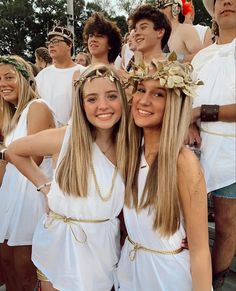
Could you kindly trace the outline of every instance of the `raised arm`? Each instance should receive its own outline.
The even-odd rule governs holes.
[[[30,156],[40,156],[57,155],[60,151],[65,131],[65,127],[58,129],[53,129],[42,131],[34,135],[31,135],[17,140],[8,146],[6,153],[6,159],[14,164],[23,175],[25,176],[37,187],[46,183],[49,182],[48,179],[39,167]]]
[[[192,25],[187,24],[185,25],[184,26],[183,37],[185,46],[189,53],[189,54],[184,55],[184,57],[183,62],[191,62],[191,61],[197,52],[201,50],[203,47],[203,45],[196,30]]]
[[[193,285],[193,291],[211,291],[211,286],[212,275],[211,272],[211,261],[209,248],[208,235],[207,205],[207,193],[203,174],[198,161],[194,154],[188,149],[184,148],[181,153],[178,160],[178,181],[181,203],[183,212],[187,235],[188,244],[190,253],[191,270]]]

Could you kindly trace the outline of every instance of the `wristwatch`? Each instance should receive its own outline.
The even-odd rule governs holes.
[[[0,152],[0,160],[5,160],[5,153],[7,149],[8,148],[3,148]]]

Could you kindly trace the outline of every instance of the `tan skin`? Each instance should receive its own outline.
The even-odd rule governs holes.
[[[195,145],[196,147],[200,147],[201,143],[201,141],[199,129],[197,125],[197,121],[200,120],[201,108],[202,107],[197,107],[192,110],[192,117],[191,124],[189,130],[188,139],[186,140],[186,144]],[[224,122],[236,122],[236,104],[230,104],[226,105],[223,105],[219,106],[219,115],[218,120]]]
[[[33,290],[36,283],[36,275],[35,268],[31,260],[31,245],[25,246],[8,246],[6,241],[0,245],[1,259],[6,275],[6,282],[7,290],[12,291],[24,291]],[[28,112],[27,121],[27,127],[28,135],[33,134],[45,129],[54,127],[54,121],[51,113],[46,105],[39,100],[31,105]],[[0,89],[9,88],[14,88],[13,93],[1,97],[16,105],[18,104],[18,82],[16,76],[16,74],[9,65],[1,65],[0,70]],[[6,162],[0,162],[0,184],[4,177]],[[38,156],[34,156],[33,159],[39,166],[42,161],[42,157]],[[0,145],[0,150],[6,146]]]
[[[190,254],[191,270],[194,291],[211,291],[211,265],[209,248],[208,243],[207,203],[207,196],[205,183],[203,174],[198,161],[194,154],[186,148],[183,148],[179,155],[178,162],[178,185],[180,194],[180,198],[186,229]],[[138,90],[133,96],[132,111],[135,123],[139,126],[143,128],[144,138],[144,150],[145,158],[150,166],[158,152],[161,130],[161,124],[165,106],[166,90],[161,88],[158,81],[150,80],[144,81],[139,85]]]
[[[114,83],[111,82],[105,78],[95,78],[95,79],[84,84],[84,106],[88,120],[94,127],[96,135],[96,143],[111,162],[115,164],[115,146],[111,138],[113,125],[120,119],[121,113],[121,103],[119,98],[119,94]],[[29,156],[41,156],[50,155],[57,157],[60,151],[66,129],[64,126],[63,128],[48,130],[41,132],[37,134],[20,139],[9,146],[6,153],[7,159],[14,163],[17,167],[34,185],[38,186],[50,181],[43,173],[37,165]],[[42,291],[54,291],[56,290],[50,282],[41,282],[41,287]],[[41,192],[47,195],[50,189],[50,185],[42,188]],[[108,115],[112,112],[111,116]]]
[[[184,58],[183,62],[190,62],[193,58],[197,52],[203,48],[203,46],[197,32],[192,25],[188,24],[183,24],[179,23],[177,16],[175,17],[172,16],[171,7],[171,5],[170,5],[160,10],[168,17],[169,21],[170,19],[172,30],[171,35],[169,39],[168,44],[170,51],[174,51],[177,53],[182,53],[184,54]]]
[[[50,38],[50,41],[56,40],[60,40],[60,42],[56,44],[49,43],[48,48],[49,54],[53,60],[53,64],[54,64],[56,68],[62,68],[60,69],[69,68],[75,66],[75,63],[72,61],[71,56],[71,52],[72,44],[67,44],[67,43],[63,41],[63,37],[59,36],[54,36]]]

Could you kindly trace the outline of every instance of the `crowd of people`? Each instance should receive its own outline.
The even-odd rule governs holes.
[[[72,58],[74,35],[68,28],[56,25],[48,32],[46,45],[35,50],[35,65],[16,55],[0,56],[0,235],[0,282],[4,283],[7,291],[157,291],[221,291],[236,250],[236,125],[235,72],[236,0],[203,0],[203,4],[213,20],[213,28],[200,24],[194,25],[194,7],[192,1],[178,0],[157,0],[155,5],[143,4],[134,9],[127,19],[128,31],[123,41],[118,27],[101,13],[95,12],[87,19],[83,34],[84,49]],[[215,228],[216,234],[212,254],[209,249],[208,226],[208,207],[207,202],[209,193],[213,196]]]

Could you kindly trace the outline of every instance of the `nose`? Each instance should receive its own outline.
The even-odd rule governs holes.
[[[2,87],[7,85],[5,80],[1,78],[0,79],[0,86]]]
[[[139,102],[141,102],[139,103],[145,106],[149,105],[150,103],[150,94],[147,92],[145,92],[142,96]]]
[[[135,28],[133,36],[134,39],[136,39],[136,38],[139,34],[139,28]]]
[[[107,110],[108,106],[107,101],[105,97],[101,97],[100,99],[99,97],[98,104],[98,109],[103,111]]]

